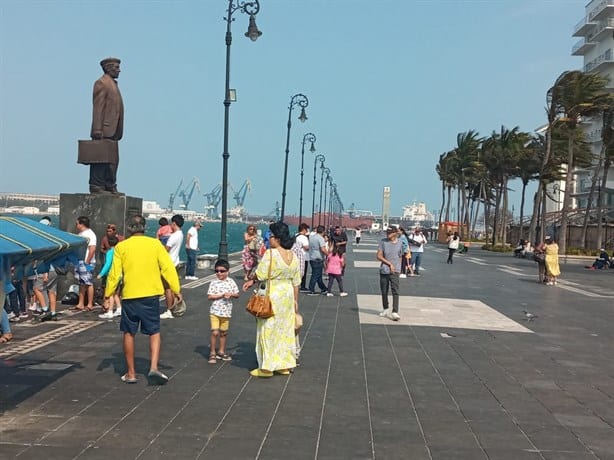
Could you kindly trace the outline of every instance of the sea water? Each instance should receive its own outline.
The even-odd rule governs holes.
[[[198,233],[199,239],[199,254],[217,254],[219,250],[220,237],[221,233],[221,222],[202,222],[203,226]],[[246,231],[248,223],[227,223],[227,235],[228,253],[237,252],[242,250],[244,245],[243,236]],[[154,237],[159,227],[157,219],[147,219],[146,234]],[[184,235],[184,242],[181,249],[180,256],[180,260],[186,260],[185,245],[185,235],[194,223],[187,220],[182,228]],[[42,215],[37,216],[31,215],[11,215],[14,217],[25,217],[37,221],[44,216]],[[253,223],[262,235],[268,228],[266,224],[260,225]],[[50,216],[53,226],[58,228],[59,224],[59,216]],[[103,235],[97,235],[100,241]]]
[[[203,222],[203,226],[198,233],[199,249],[199,254],[217,254],[219,250],[220,237],[221,233],[221,222]],[[238,252],[242,250],[244,246],[243,236],[246,231],[248,224],[244,223],[227,223],[227,233],[226,237],[228,245],[228,253]],[[157,220],[148,219],[147,222],[146,234],[154,237],[159,227]],[[185,241],[187,232],[191,227],[193,223],[187,221],[182,228],[184,235],[184,243],[180,255],[181,260],[185,260]],[[263,234],[268,227],[265,225],[252,224]]]

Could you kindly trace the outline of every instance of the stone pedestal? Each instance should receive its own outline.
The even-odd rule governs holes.
[[[121,194],[60,194],[60,218],[59,225],[61,230],[74,233],[76,220],[80,216],[87,216],[90,220],[90,226],[98,238],[98,245],[106,232],[106,226],[111,223],[115,224],[119,234],[126,235],[126,222],[132,216],[142,214],[142,198],[132,197]]]
[[[59,229],[76,234],[75,223],[78,216],[87,216],[90,220],[90,227],[97,236],[98,246],[96,255],[97,267],[95,273],[100,270],[103,259],[99,250],[102,238],[106,233],[106,226],[111,223],[115,224],[119,234],[126,236],[126,224],[128,219],[133,216],[142,214],[142,198],[131,197],[120,194],[60,194],[60,210]],[[73,273],[58,278],[58,303],[71,284],[76,284]],[[100,283],[96,282],[95,287]]]

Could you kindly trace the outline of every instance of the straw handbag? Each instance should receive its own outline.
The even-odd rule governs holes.
[[[271,270],[273,261],[272,256],[272,251],[269,251],[270,255],[270,262],[269,266],[265,292],[261,294],[260,289],[250,297],[246,307],[246,310],[251,314],[258,318],[265,319],[274,316],[274,313],[269,295]]]

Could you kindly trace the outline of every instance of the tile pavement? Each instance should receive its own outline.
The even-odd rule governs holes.
[[[538,285],[534,263],[474,249],[447,265],[445,248],[430,244],[425,252],[423,276],[401,280],[401,321],[397,323],[378,317],[379,282],[373,252],[349,251],[345,281],[350,297],[300,297],[305,321],[301,365],[292,376],[260,380],[250,377],[247,371],[255,366],[253,321],[236,301],[229,342],[234,361],[208,365],[208,306],[205,280],[188,283],[183,291],[190,308],[184,318],[164,321],[161,368],[172,378],[165,387],[147,386],[144,375],[148,368],[146,339],[137,337],[137,368],[141,381],[135,386],[119,382],[124,369],[117,321],[102,322],[85,312],[62,321],[91,322],[94,326],[31,349],[23,345],[65,325],[49,324],[15,328],[14,355],[7,346],[0,353],[0,458],[47,459],[231,458],[236,459],[316,458],[321,459],[614,459],[614,364],[612,359],[614,303],[608,296],[614,273],[585,271],[580,267],[563,265],[563,281],[574,291]],[[538,314],[537,320],[526,322],[522,309]],[[365,243],[375,245],[375,239],[366,234]]]

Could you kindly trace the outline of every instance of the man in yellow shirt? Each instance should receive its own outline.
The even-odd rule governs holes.
[[[154,384],[162,385],[168,381],[168,377],[158,370],[158,365],[161,343],[160,332],[159,297],[164,294],[163,277],[180,303],[182,299],[179,279],[174,265],[168,253],[158,240],[144,235],[146,223],[141,215],[131,217],[127,227],[130,237],[116,245],[112,265],[109,273],[105,290],[105,298],[112,296],[120,281],[123,283],[122,294],[122,309],[120,329],[123,333],[123,347],[128,370],[121,378],[126,383],[137,383],[134,360],[134,339],[139,327],[142,333],[150,336],[150,370],[147,378]]]

